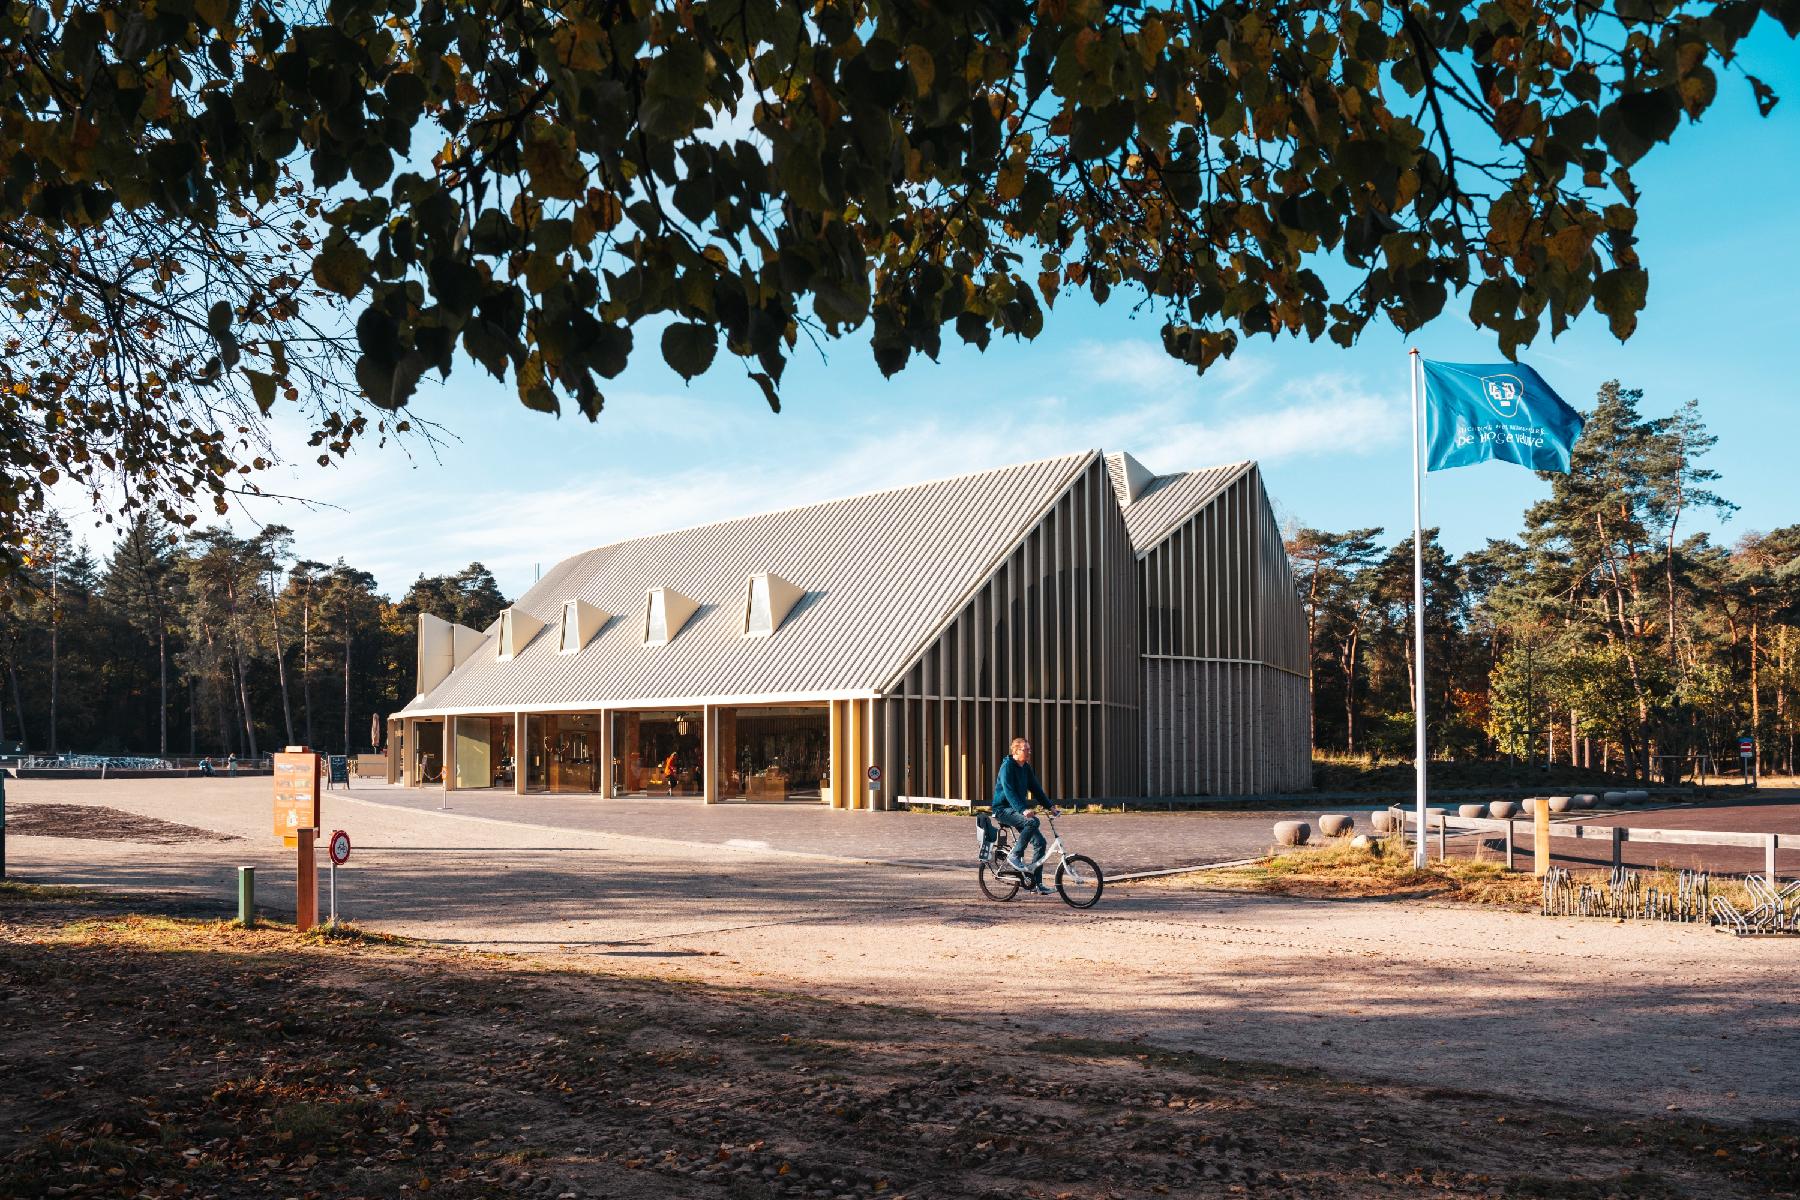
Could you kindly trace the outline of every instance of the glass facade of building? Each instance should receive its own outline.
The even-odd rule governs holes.
[[[828,707],[821,704],[800,706],[723,708],[716,710],[719,723],[720,798],[756,801],[821,801],[829,785],[830,739]]]
[[[530,792],[573,793],[593,793],[599,791],[601,779],[599,714],[531,715],[526,717],[525,791]]]
[[[511,788],[514,780],[513,722],[511,716],[460,716],[452,719],[454,787],[458,789]]]
[[[697,796],[703,793],[703,715],[699,710],[623,711],[613,715],[613,794],[624,796]]]

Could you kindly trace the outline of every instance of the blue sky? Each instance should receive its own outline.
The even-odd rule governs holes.
[[[985,355],[957,346],[884,381],[859,338],[799,354],[784,382],[784,412],[775,416],[727,356],[689,387],[659,362],[654,334],[640,333],[635,364],[611,387],[600,423],[528,413],[505,386],[473,368],[421,393],[413,407],[453,436],[435,452],[363,449],[347,464],[321,473],[302,452],[293,473],[267,482],[335,506],[313,510],[262,501],[252,516],[294,526],[301,554],[367,568],[394,594],[416,577],[485,561],[510,596],[564,555],[619,538],[1091,447],[1129,450],[1158,472],[1257,457],[1284,520],[1332,529],[1382,525],[1395,537],[1410,531],[1406,342],[1392,328],[1373,328],[1353,350],[1295,341],[1253,341],[1200,380],[1162,355],[1156,318],[1131,319],[1123,292],[1104,310],[1076,297],[1060,300],[1036,343],[994,343]],[[1646,390],[1645,410],[1662,414],[1695,397],[1720,442],[1710,461],[1741,510],[1715,537],[1800,521],[1794,447],[1799,394],[1791,353],[1800,337],[1800,60],[1793,43],[1764,31],[1744,61],[1784,97],[1770,119],[1759,119],[1742,76],[1726,75],[1714,110],[1639,165],[1641,250],[1651,274],[1650,306],[1631,342],[1621,345],[1592,314],[1554,343],[1545,338],[1524,356],[1577,408],[1609,377]],[[1529,472],[1503,463],[1430,475],[1426,515],[1456,552],[1518,531],[1522,510],[1547,489]],[[1499,361],[1496,344],[1453,309],[1411,342],[1433,359]]]

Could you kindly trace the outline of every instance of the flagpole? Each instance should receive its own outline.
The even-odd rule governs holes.
[[[1409,360],[1412,402],[1412,465],[1414,522],[1413,543],[1413,569],[1414,681],[1416,825],[1415,867],[1422,870],[1427,864],[1427,741],[1425,715],[1425,661],[1422,527],[1421,414],[1419,381],[1420,353],[1416,348],[1409,351]]]

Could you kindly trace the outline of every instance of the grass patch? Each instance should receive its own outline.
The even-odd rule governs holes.
[[[36,884],[11,880],[0,880],[0,901],[14,900],[19,901],[86,901],[96,899],[98,894],[88,889],[71,886]]]
[[[300,940],[310,944],[367,945],[401,946],[417,944],[413,939],[366,929],[349,922],[340,922],[336,924],[318,924],[300,936]]]
[[[1254,863],[1176,878],[1209,887],[1325,899],[1436,899],[1522,912],[1540,910],[1543,892],[1541,880],[1528,871],[1507,871],[1501,862],[1478,857],[1429,862],[1423,870],[1415,868],[1408,848],[1376,838],[1362,848],[1345,839],[1271,855]],[[1722,897],[1744,912],[1756,904],[1740,878],[1714,875],[1711,895]],[[1643,889],[1672,895],[1679,890],[1678,872],[1672,866],[1640,869]],[[1573,882],[1605,890],[1609,874],[1604,868],[1572,872]]]
[[[1430,863],[1423,869],[1416,868],[1405,850],[1374,839],[1362,848],[1345,840],[1275,855],[1245,866],[1209,871],[1202,878],[1207,886],[1318,898],[1441,898],[1519,911],[1534,910],[1541,902],[1541,883],[1531,874],[1506,871],[1499,862],[1458,859]]]

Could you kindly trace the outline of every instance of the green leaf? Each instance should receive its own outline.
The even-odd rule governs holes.
[[[357,243],[341,230],[333,230],[327,237],[313,263],[313,279],[324,289],[346,297],[354,297],[363,289],[369,276],[371,264],[368,256]]]
[[[779,395],[773,379],[766,373],[758,371],[750,373],[750,378],[757,383],[764,395],[766,401],[773,412],[779,413],[781,409]]]
[[[246,367],[241,370],[250,383],[253,398],[261,413],[266,416],[272,408],[277,395],[277,381],[274,375]]]
[[[1594,281],[1594,302],[1597,309],[1607,315],[1612,333],[1622,341],[1626,340],[1636,328],[1638,313],[1642,311],[1647,299],[1648,273],[1640,268],[1620,268],[1604,272]]]
[[[716,353],[717,335],[710,326],[692,322],[681,322],[668,326],[662,334],[661,346],[665,362],[686,380],[690,380],[704,373],[710,366]]]
[[[1085,106],[1078,108],[1074,116],[1069,141],[1070,152],[1079,160],[1092,160],[1106,158],[1121,148],[1134,128],[1134,116],[1131,104],[1126,100],[1097,109]]]

